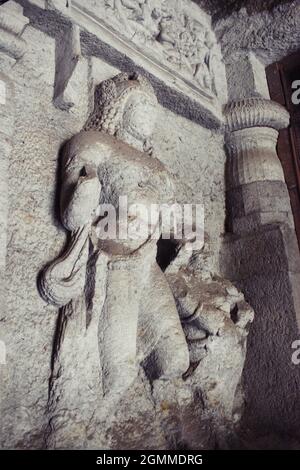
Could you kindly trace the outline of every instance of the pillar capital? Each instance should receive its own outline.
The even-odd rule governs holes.
[[[293,226],[289,197],[284,177],[282,166],[276,151],[279,130],[285,128],[289,125],[289,113],[284,107],[273,101],[258,97],[250,97],[232,101],[226,105],[224,111],[227,129],[227,137],[226,141],[228,153],[227,166],[227,210],[229,226],[234,233],[248,233],[270,223],[281,222]]]
[[[271,100],[257,97],[250,97],[232,101],[226,105],[224,111],[228,130],[232,132],[248,128],[259,127],[269,127],[278,130],[288,127],[290,118],[287,110],[279,104]]]

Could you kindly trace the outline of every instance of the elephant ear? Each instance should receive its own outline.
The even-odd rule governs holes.
[[[89,226],[84,226],[73,233],[71,242],[66,252],[50,264],[45,267],[41,273],[38,284],[39,290],[42,297],[45,301],[59,307],[66,305],[71,300],[76,298],[83,292],[85,283],[86,269],[88,258]]]

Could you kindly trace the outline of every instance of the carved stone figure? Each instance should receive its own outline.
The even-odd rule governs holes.
[[[116,10],[122,15],[123,9],[124,8],[125,10],[129,10],[129,14],[130,16],[126,19],[130,19],[134,21],[138,21],[142,20],[144,16],[143,13],[143,7],[147,1],[148,0],[113,0],[115,1],[108,3],[107,1],[106,5]]]
[[[179,245],[177,255],[165,271],[166,276],[173,292],[189,348],[190,358],[190,368],[184,375],[185,382],[200,388],[207,409],[211,409],[218,417],[223,416],[225,422],[239,422],[243,411],[244,399],[241,378],[246,354],[247,338],[251,324],[254,318],[254,312],[250,305],[246,302],[243,294],[229,281],[220,276],[213,274],[205,268],[205,245],[200,255],[196,253],[192,255],[186,244]]]
[[[198,364],[207,353],[207,345],[214,341],[215,336],[225,336],[238,339],[239,343],[245,347],[245,339],[248,334],[248,325],[253,321],[254,313],[252,308],[245,302],[244,295],[240,292],[227,280],[218,276],[213,276],[209,273],[202,274],[201,270],[194,268],[190,251],[184,243],[179,249],[176,257],[168,267],[165,272],[175,298],[178,310],[189,347],[191,364]]]
[[[159,14],[155,8],[149,3],[149,0],[107,0],[105,4],[108,10],[113,10],[121,22],[125,30],[136,36],[135,40],[145,42],[154,40],[159,31],[158,28]]]
[[[71,240],[65,253],[44,269],[40,281],[40,290],[43,298],[61,308],[56,334],[50,390],[49,410],[58,417],[66,407],[72,414],[72,403],[78,403],[78,396],[84,396],[83,405],[87,407],[99,397],[109,397],[113,400],[121,396],[134,381],[141,363],[152,379],[179,377],[189,368],[189,353],[172,292],[164,275],[156,262],[157,240],[151,238],[151,234],[158,229],[158,223],[151,226],[145,238],[105,239],[100,229],[103,224],[104,214],[99,211],[102,204],[110,204],[115,208],[117,216],[117,228],[120,232],[120,215],[119,196],[126,196],[129,204],[142,203],[147,207],[154,203],[168,203],[174,201],[174,191],[171,176],[161,162],[152,156],[151,137],[155,120],[157,100],[151,85],[145,78],[135,75],[120,74],[96,87],[94,110],[82,131],[68,142],[64,150],[61,196],[61,219],[64,225],[71,233]],[[128,232],[143,222],[142,217],[129,211],[127,217]]]

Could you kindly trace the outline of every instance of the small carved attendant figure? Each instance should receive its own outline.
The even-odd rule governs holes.
[[[97,396],[120,397],[136,378],[140,363],[153,379],[179,377],[189,368],[189,353],[173,296],[166,278],[156,262],[157,244],[150,234],[158,227],[150,226],[150,231],[144,238],[104,239],[100,235],[100,226],[103,221],[99,209],[104,204],[112,204],[117,214],[116,223],[119,230],[120,215],[119,196],[127,196],[128,206],[141,202],[145,208],[155,204],[174,202],[173,184],[170,175],[162,163],[151,155],[151,137],[155,121],[157,101],[153,88],[145,78],[135,75],[120,74],[96,87],[94,109],[83,131],[70,140],[64,150],[61,196],[61,218],[64,225],[73,235],[67,252],[48,266],[41,275],[40,292],[46,300],[62,308],[57,326],[50,394],[50,403],[55,410],[72,407],[74,403],[90,406]],[[142,216],[128,212],[127,219],[128,232],[143,222]]]

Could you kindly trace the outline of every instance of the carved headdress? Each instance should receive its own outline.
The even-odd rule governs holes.
[[[116,76],[103,82],[96,86],[94,100],[94,109],[89,118],[83,130],[97,130],[106,132],[112,135],[116,135],[119,127],[126,103],[130,95],[134,92],[138,92],[147,95],[154,104],[158,102],[153,88],[149,81],[143,76],[137,73],[131,74],[125,73],[121,73]]]

